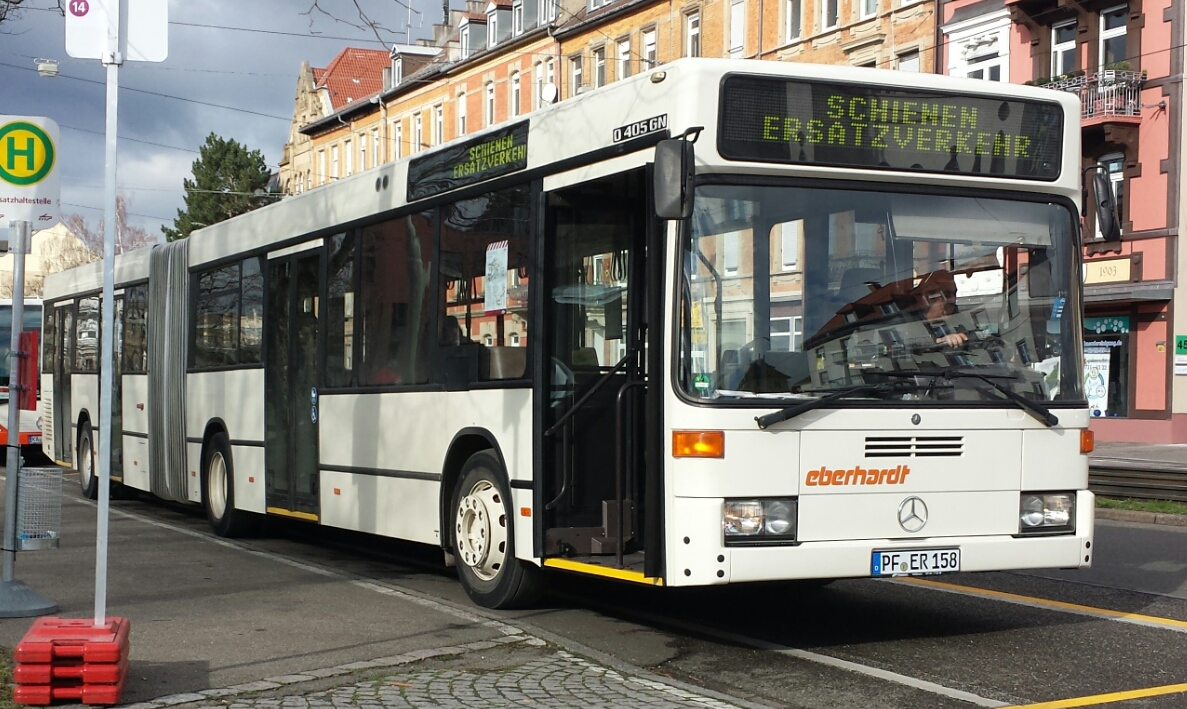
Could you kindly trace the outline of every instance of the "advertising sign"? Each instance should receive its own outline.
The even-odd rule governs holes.
[[[1084,356],[1085,370],[1085,396],[1087,400],[1091,417],[1104,417],[1108,408],[1110,355],[1107,350],[1103,352],[1086,351]]]
[[[0,116],[0,227],[7,227],[8,221],[30,221],[34,230],[46,229],[58,223],[60,214],[60,185],[57,167],[59,130],[56,122],[44,117]]]

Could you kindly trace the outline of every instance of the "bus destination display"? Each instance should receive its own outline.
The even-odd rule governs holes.
[[[1051,181],[1060,177],[1063,120],[1061,106],[1055,102],[1010,99],[881,86],[734,75],[722,82],[718,151],[725,159],[738,160],[997,176]]]
[[[411,161],[409,168],[407,183],[408,200],[413,201],[511,173],[527,167],[528,123],[525,121],[506,128]]]

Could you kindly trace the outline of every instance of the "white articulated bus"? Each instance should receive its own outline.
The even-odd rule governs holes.
[[[528,602],[545,566],[665,587],[1089,565],[1094,497],[1087,490],[1088,409],[1082,391],[1078,99],[1050,90],[936,76],[816,65],[692,59],[676,62],[196,232],[189,239],[122,256],[117,260],[117,480],[167,499],[203,504],[218,535],[246,534],[266,514],[441,546],[476,603],[503,608]],[[81,470],[84,490],[94,493],[99,266],[93,265],[46,278],[46,362],[52,362],[53,432],[45,451]]]

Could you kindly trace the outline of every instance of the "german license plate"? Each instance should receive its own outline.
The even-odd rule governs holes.
[[[29,444],[42,444],[42,436],[29,436]]]
[[[960,548],[955,548],[941,549],[872,551],[871,576],[876,577],[930,575],[960,571]]]

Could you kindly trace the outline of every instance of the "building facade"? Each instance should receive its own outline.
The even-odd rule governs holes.
[[[1187,302],[1176,308],[1182,295],[1177,283],[1179,257],[1178,236],[1182,215],[1182,83],[1184,27],[1184,4],[1175,0],[947,0],[941,10],[944,70],[951,75],[995,81],[1036,84],[1079,95],[1083,107],[1079,128],[1082,139],[1081,164],[1087,176],[1098,170],[1106,175],[1120,206],[1121,240],[1105,240],[1091,208],[1084,217],[1085,388],[1094,417],[1092,427],[1101,441],[1187,442],[1187,366],[1175,369],[1176,333],[1187,333]],[[1179,360],[1187,364],[1187,340]],[[1086,203],[1094,199],[1089,182]]]

